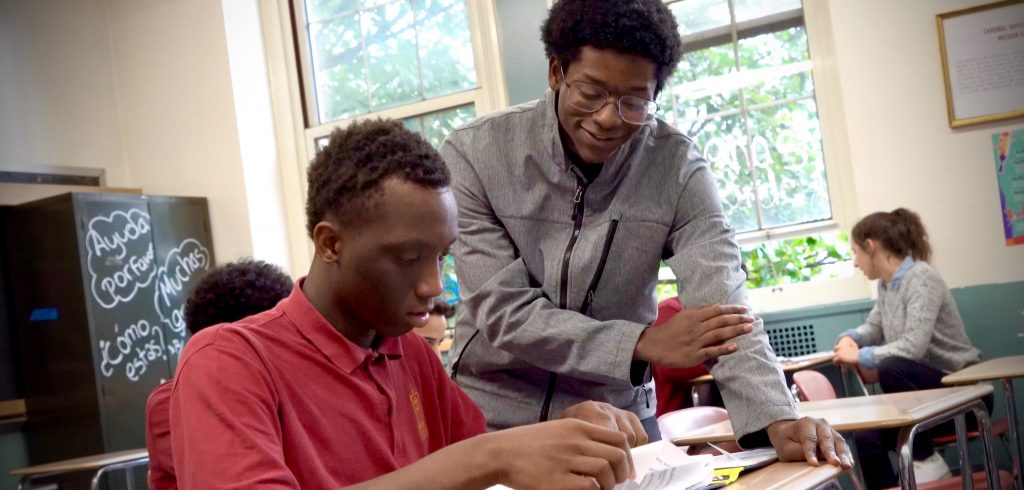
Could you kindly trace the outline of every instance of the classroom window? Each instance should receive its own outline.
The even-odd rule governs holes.
[[[408,128],[419,133],[436,148],[439,148],[445,137],[455,128],[475,118],[476,114],[473,105],[466,105],[404,119],[403,124]]]
[[[692,137],[701,146],[717,181],[724,209],[737,234],[750,275],[748,288],[772,287],[849,273],[817,264],[824,255],[837,262],[849,261],[848,249],[836,235],[831,202],[806,29],[800,0],[684,0],[668,4],[677,19],[685,53],[660,95],[661,116]]]
[[[331,129],[362,118],[385,117],[399,119],[409,128],[420,133],[437,147],[452,128],[503,104],[494,99],[488,71],[497,64],[479,60],[490,52],[477,44],[488,44],[480,31],[493,30],[493,20],[481,13],[490,11],[489,0],[305,0],[294,3],[295,24],[299,29],[299,59],[308,139],[312,151],[321,147]]]

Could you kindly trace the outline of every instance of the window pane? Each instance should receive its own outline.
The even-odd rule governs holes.
[[[811,73],[807,70],[796,74],[768,80],[755,84],[745,90],[746,104],[752,106],[790,98],[814,95],[814,87]]]
[[[419,33],[419,52],[422,68],[425,97],[430,98],[470,89],[476,87],[475,67],[466,4],[465,0],[414,0],[414,7]]]
[[[433,146],[439,147],[448,134],[455,128],[469,121],[475,117],[475,110],[472,104],[443,111],[437,112],[423,116],[423,126],[424,136]]]
[[[805,29],[802,26],[739,40],[740,63],[743,68],[743,84],[746,89],[746,104],[750,106],[796,97],[813,95],[814,90]]]
[[[355,13],[340,17],[324,23],[310,24],[310,31],[312,58],[320,121],[325,122],[353,116],[367,112],[369,108],[367,94],[365,64],[362,51],[358,17]]]
[[[361,15],[363,31],[365,37],[367,65],[370,83],[371,109],[376,110],[415,101],[421,100],[414,17],[410,4],[404,0],[366,11]]]
[[[770,66],[780,66],[809,60],[806,33],[804,27],[795,27],[786,30],[763,34],[739,40],[740,66],[744,69],[755,69]]]
[[[329,17],[341,14],[354,12],[358,5],[358,0],[306,0],[306,10],[307,22],[312,23],[323,19]]]
[[[817,235],[785,240],[769,241],[742,247],[741,253],[748,272],[747,287],[753,289],[791,284],[821,279],[832,279],[853,276],[853,271],[848,234],[844,232],[831,232]]]
[[[476,115],[474,105],[467,105],[435,112],[402,120],[406,127],[421,134],[428,142],[436,148],[440,147],[447,135],[455,128],[473,119]]]
[[[422,134],[423,127],[422,126],[422,122],[420,117],[413,117],[402,120],[403,125],[408,129],[414,132]]]
[[[686,0],[673,3],[669,6],[679,25],[679,31],[681,35],[691,34],[718,27],[730,25],[730,17],[727,0]]]
[[[677,69],[670,78],[663,93],[664,97],[672,97],[673,100],[666,104],[666,110],[674,110],[676,120],[693,120],[706,118],[723,111],[740,109],[739,87],[734,83],[730,86],[727,76],[736,72],[736,65],[732,45],[720,45],[685,54]]]
[[[794,10],[802,7],[801,0],[734,0],[737,22],[758,18],[776,13]]]
[[[758,194],[764,227],[774,227],[823,220],[831,218],[827,184],[820,142],[820,131],[815,101],[811,98],[752,111],[750,117],[752,161],[757,170],[758,182]]]
[[[743,119],[740,114],[705,120],[695,123],[691,135],[702,149],[717,180],[719,192],[724,210],[730,222],[737,232],[749,231],[758,229],[757,217],[753,206],[754,191],[748,163]]]

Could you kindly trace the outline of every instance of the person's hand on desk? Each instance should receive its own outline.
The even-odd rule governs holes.
[[[808,417],[804,417],[797,420],[786,420],[773,423],[766,428],[769,438],[781,461],[796,461],[805,460],[814,466],[818,466],[820,457],[824,457],[829,463],[847,469],[852,468],[853,462],[852,454],[843,437],[824,420]]]
[[[844,336],[839,340],[834,348],[834,355],[833,364],[845,367],[856,368],[859,363],[859,346],[850,336]]]
[[[647,444],[648,437],[639,419],[633,412],[622,410],[603,402],[587,401],[569,407],[562,413],[561,418],[575,418],[613,430],[621,432],[626,436],[629,447],[635,447]]]
[[[667,322],[659,327],[645,329],[638,339],[633,358],[668,367],[684,368],[694,366],[709,360],[735,352],[738,348],[737,344],[728,342],[734,338],[752,332],[755,318],[747,313],[747,307],[740,305],[716,305],[700,308],[687,308],[676,314]]]

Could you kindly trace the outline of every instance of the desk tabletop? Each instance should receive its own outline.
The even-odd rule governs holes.
[[[744,474],[736,481],[728,486],[728,490],[781,490],[814,489],[835,478],[846,470],[826,463],[816,467],[804,462],[777,462],[766,467]]]
[[[11,470],[10,475],[21,476],[89,470],[95,470],[109,465],[144,459],[148,459],[148,453],[146,449],[134,449],[70,459],[29,467]]]
[[[944,384],[959,384],[1024,376],[1024,355],[1016,355],[996,358],[979,363],[946,376],[941,379]]]
[[[831,362],[835,354],[831,351],[824,351],[791,358],[778,358],[784,373],[794,372],[814,367]],[[710,374],[706,374],[690,380],[690,383],[697,384],[709,382],[715,378]]]
[[[13,400],[8,400],[0,401],[0,419],[25,417],[26,413],[25,399],[15,399]]]
[[[826,419],[838,432],[856,431],[911,426],[994,392],[992,386],[985,384],[909,392],[845,398],[797,403],[797,410],[801,415]],[[736,440],[730,421],[724,421],[692,432],[683,437],[671,440],[678,445],[685,445],[723,442]]]

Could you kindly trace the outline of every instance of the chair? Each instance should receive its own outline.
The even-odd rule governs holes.
[[[698,406],[669,412],[657,418],[658,425],[663,439],[671,440],[680,438],[714,424],[729,420],[728,412],[724,408],[709,406]]]
[[[797,397],[802,401],[828,400],[837,398],[835,391],[829,380],[822,373],[812,370],[804,370],[793,373],[793,379],[796,389]]]

